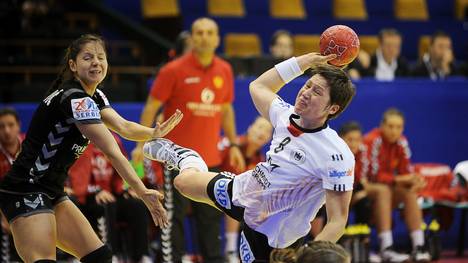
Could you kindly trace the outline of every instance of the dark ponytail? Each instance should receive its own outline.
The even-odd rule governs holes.
[[[73,41],[66,50],[65,55],[62,62],[62,67],[59,74],[50,87],[47,92],[46,96],[52,93],[56,90],[58,90],[62,83],[68,80],[73,78],[73,73],[70,69],[69,64],[69,59],[76,61],[77,56],[80,51],[84,45],[90,42],[99,42],[106,51],[104,40],[99,36],[91,34],[86,34]]]

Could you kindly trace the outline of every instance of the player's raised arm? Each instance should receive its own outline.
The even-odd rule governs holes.
[[[276,94],[282,87],[293,79],[303,74],[305,70],[319,64],[323,64],[330,60],[334,59],[337,56],[333,54],[326,56],[322,56],[317,53],[310,53],[298,57],[294,57],[284,61],[267,71],[250,83],[249,88],[250,93],[255,106],[259,113],[265,118],[269,120],[269,108],[272,102],[277,96]]]

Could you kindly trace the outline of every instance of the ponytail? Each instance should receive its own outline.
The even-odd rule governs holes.
[[[274,249],[270,254],[270,262],[273,263],[294,263],[296,262],[296,258],[295,251],[292,249]]]

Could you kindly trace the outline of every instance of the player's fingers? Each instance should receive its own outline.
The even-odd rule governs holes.
[[[326,61],[329,61],[334,59],[338,56],[335,54],[331,54],[324,56],[324,60]]]

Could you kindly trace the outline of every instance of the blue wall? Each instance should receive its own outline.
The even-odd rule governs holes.
[[[329,123],[334,128],[338,128],[344,121],[356,120],[361,123],[365,131],[369,130],[378,125],[383,111],[392,106],[399,107],[405,114],[407,119],[405,133],[409,140],[413,153],[413,162],[439,162],[446,163],[453,167],[457,162],[468,159],[468,81],[461,79],[442,82],[433,82],[425,80],[400,80],[393,82],[377,82],[373,80],[363,80],[356,82],[357,90],[357,95],[346,111],[337,119]],[[251,79],[236,79],[236,96],[235,105],[238,130],[241,134],[257,115],[248,93],[248,85]],[[139,103],[114,103],[113,107],[126,118],[138,122],[143,104]],[[280,94],[287,102],[294,103],[295,94],[301,86],[304,80],[299,79],[292,82],[281,90]],[[19,111],[23,125],[23,129],[26,129],[36,105],[32,104],[12,104]],[[134,144],[130,142],[125,142],[126,148],[130,150]],[[104,91],[111,94],[112,89]]]

